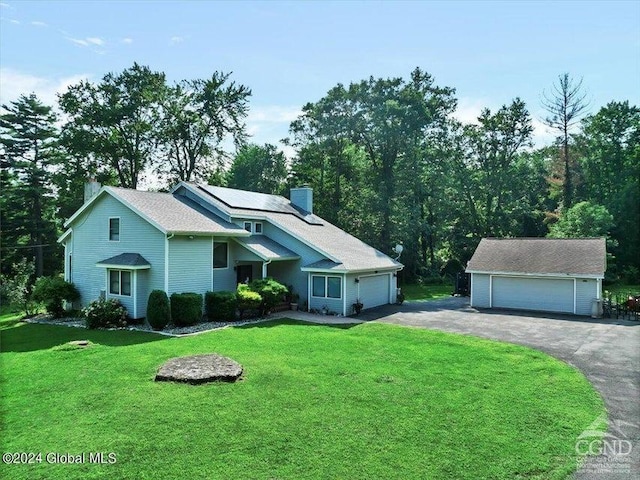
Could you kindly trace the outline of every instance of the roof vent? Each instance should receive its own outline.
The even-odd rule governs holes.
[[[306,213],[311,214],[313,213],[313,189],[307,186],[302,186],[304,187],[291,188],[290,193],[290,198],[291,204]]]

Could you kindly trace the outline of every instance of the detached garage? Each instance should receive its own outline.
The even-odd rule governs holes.
[[[471,306],[481,308],[500,308],[545,311],[590,316],[594,299],[601,299],[602,282],[606,268],[606,247],[604,238],[556,239],[536,238],[513,238],[509,239],[485,238],[480,243],[465,271],[471,275]]]

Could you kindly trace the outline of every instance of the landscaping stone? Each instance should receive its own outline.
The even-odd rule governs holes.
[[[161,366],[155,378],[155,381],[170,381],[194,384],[199,384],[217,381],[234,382],[240,377],[243,371],[243,366],[229,358],[215,354],[205,354],[192,356],[180,357],[171,359]]]

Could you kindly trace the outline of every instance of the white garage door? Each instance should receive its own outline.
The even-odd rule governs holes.
[[[389,303],[389,274],[366,277],[361,277],[359,285],[359,295],[365,309],[387,304]]]
[[[494,276],[492,284],[492,306],[498,308],[507,308],[546,311],[573,313],[574,303],[574,283],[572,279],[500,277]]]

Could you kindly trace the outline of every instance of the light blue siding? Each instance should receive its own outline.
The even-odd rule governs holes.
[[[108,292],[106,268],[96,267],[96,263],[111,257],[124,253],[140,253],[152,266],[145,274],[139,274],[136,291],[138,303],[137,317],[145,317],[148,293],[154,289],[164,289],[164,234],[151,225],[110,195],[105,194],[94,203],[91,208],[73,222],[72,255],[72,279],[81,294],[81,306],[85,306],[92,301],[99,298],[101,291],[106,291],[107,298],[112,297]],[[120,229],[119,242],[109,241],[109,217],[120,217]],[[131,297],[117,297],[126,307],[130,315],[133,315],[133,293]]]
[[[175,236],[168,241],[169,245],[169,291],[167,292],[169,296],[173,293],[193,292],[203,294],[212,289],[212,237],[195,237],[191,239],[187,236]]]
[[[471,273],[471,306],[481,308],[490,308],[490,276],[486,274]]]
[[[543,277],[545,278],[506,276],[492,276],[492,307],[556,312],[573,313],[574,309],[574,279]]]
[[[228,263],[227,268],[219,268],[213,269],[213,291],[235,291],[237,286],[236,284],[237,278],[236,272],[233,267],[236,265],[236,247],[237,245],[235,241],[226,237],[213,237],[216,242],[228,242]],[[212,250],[212,245],[210,247]]]
[[[582,279],[578,278],[576,281],[576,315],[591,315],[592,311],[592,303],[595,298],[602,298],[598,293],[598,282],[594,279]]]
[[[353,304],[357,303],[358,297],[358,285],[355,281],[357,274],[347,274],[346,277],[346,287],[347,291],[346,300],[346,315],[353,315]]]

